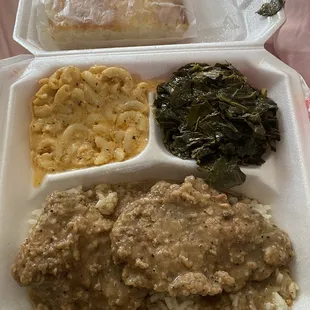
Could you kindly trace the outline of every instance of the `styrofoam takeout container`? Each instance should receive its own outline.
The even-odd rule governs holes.
[[[57,56],[46,58],[37,58],[30,62],[22,75],[10,88],[4,139],[4,152],[3,165],[1,170],[0,199],[0,309],[31,309],[24,292],[14,281],[10,275],[10,267],[19,245],[27,235],[28,226],[27,222],[32,211],[40,206],[47,194],[56,189],[67,189],[81,184],[86,187],[103,182],[123,182],[147,179],[180,179],[189,174],[199,175],[194,162],[181,160],[169,154],[162,144],[161,134],[151,114],[150,119],[150,133],[149,142],[145,150],[137,157],[124,162],[86,169],[67,172],[48,176],[41,187],[34,189],[32,185],[32,173],[29,154],[28,129],[31,118],[29,104],[33,95],[38,88],[37,80],[49,75],[58,68],[70,64],[86,69],[94,64],[117,65],[125,68],[133,73],[139,73],[143,79],[147,79],[168,77],[178,67],[193,61],[213,63],[229,60],[249,78],[251,84],[259,88],[265,87],[269,89],[269,95],[278,103],[280,110],[279,115],[282,140],[278,145],[276,153],[269,155],[267,161],[261,168],[244,169],[248,176],[245,184],[237,190],[247,195],[273,207],[272,212],[276,223],[289,233],[298,257],[293,265],[293,276],[301,289],[294,309],[310,309],[310,271],[308,258],[310,254],[307,235],[310,224],[310,196],[309,170],[306,160],[310,153],[307,137],[310,128],[304,103],[305,94],[302,88],[298,74],[262,49],[242,50],[229,48],[221,50],[209,50],[193,49],[186,51],[121,53],[113,55],[101,53],[85,55]]]
[[[310,172],[307,160],[310,156],[310,145],[308,141],[310,126],[304,102],[307,91],[296,72],[268,53],[263,48],[263,44],[284,20],[283,12],[270,19],[252,19],[250,12],[256,11],[263,1],[239,0],[221,0],[197,1],[205,4],[205,19],[200,17],[200,23],[208,23],[210,19],[219,20],[225,16],[235,21],[236,15],[243,28],[239,37],[235,28],[233,38],[229,24],[219,32],[215,33],[214,41],[220,42],[132,48],[123,48],[87,51],[48,52],[41,50],[34,38],[32,9],[30,1],[21,0],[15,31],[15,38],[38,57],[25,56],[0,62],[0,271],[0,310],[9,310],[31,309],[26,292],[15,283],[10,274],[10,268],[19,246],[26,237],[29,227],[27,223],[32,211],[40,207],[45,197],[55,189],[64,190],[81,184],[85,187],[104,182],[114,183],[150,179],[169,179],[180,180],[189,174],[200,175],[194,162],[181,160],[171,155],[163,146],[160,130],[150,114],[150,133],[148,145],[140,155],[125,162],[109,164],[104,166],[66,172],[47,176],[41,187],[34,189],[32,185],[32,174],[28,131],[31,118],[30,105],[31,99],[39,87],[38,80],[49,75],[62,66],[73,65],[86,69],[95,64],[114,65],[123,67],[133,73],[139,74],[143,79],[162,78],[169,78],[172,72],[181,66],[190,62],[204,62],[211,63],[229,61],[248,77],[251,84],[258,88],[268,88],[269,96],[279,104],[279,116],[282,139],[278,144],[276,153],[268,154],[266,164],[258,168],[244,169],[248,180],[237,190],[263,203],[272,205],[274,221],[289,234],[294,245],[297,257],[292,266],[293,277],[301,288],[293,309],[303,310],[310,309],[310,247],[308,243],[307,233],[310,226]]]

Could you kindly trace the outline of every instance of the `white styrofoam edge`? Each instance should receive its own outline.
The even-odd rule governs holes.
[[[309,88],[304,80],[300,74],[273,55],[267,51],[268,56],[277,65],[279,69],[285,71],[290,80],[292,89],[294,89],[296,93],[302,93],[304,101],[299,102],[295,103],[303,105],[304,109],[299,109],[295,108],[295,113],[298,118],[298,122],[300,126],[297,130],[297,134],[299,138],[297,141],[299,147],[302,151],[302,153],[304,160],[303,162],[300,162],[302,174],[302,178],[304,179],[304,184],[306,184],[308,189],[305,193],[309,202],[310,200],[310,145],[309,141],[310,127],[310,122],[305,102],[306,98],[309,94]]]
[[[17,10],[16,14],[15,23],[13,31],[13,39],[22,46],[26,48],[30,53],[35,54],[29,48],[28,43],[26,44],[24,44],[22,37],[22,32],[24,32],[26,31],[25,27],[22,27],[23,22],[27,15],[30,17],[30,10],[28,7],[28,12],[26,12],[27,7],[25,2],[21,0],[22,1],[19,1]]]
[[[281,11],[277,13],[278,19],[269,29],[265,34],[258,38],[258,40],[253,44],[263,46],[272,36],[284,23],[286,20],[286,15],[284,9],[281,10]],[[270,19],[274,18],[276,17],[267,17]]]
[[[300,164],[302,173],[302,178],[307,188],[305,194],[307,198],[307,201],[310,201],[310,145],[309,141],[310,127],[310,121],[307,112],[305,101],[306,98],[309,93],[309,89],[306,83],[299,73],[290,67],[275,56],[269,52],[265,50],[266,54],[265,59],[272,63],[280,70],[286,75],[290,82],[290,87],[294,96],[292,102],[297,104],[293,106],[294,110],[295,116],[298,120],[299,127],[296,128],[297,142],[300,150],[302,150],[301,155],[304,159]],[[293,100],[299,98],[297,97],[301,97],[300,100]],[[301,109],[297,106],[299,105],[302,107]]]
[[[0,59],[0,73],[2,74],[3,71],[8,67],[15,64],[28,59],[32,59],[33,57],[32,55],[26,54],[22,54],[8,58],[2,59]],[[1,81],[4,81],[4,79],[5,78],[1,77]]]
[[[13,57],[5,59],[0,60],[0,134],[1,136],[5,130],[7,119],[6,117],[7,113],[7,109],[9,107],[5,104],[8,102],[11,86],[22,73],[33,58],[33,56],[25,54],[26,55],[20,55]],[[3,140],[0,135],[0,174],[1,176],[1,169],[3,164],[4,164],[3,160],[4,146],[4,139]],[[0,181],[1,184],[1,178]]]
[[[263,46],[272,35],[279,29],[286,19],[285,13],[283,9],[274,16],[268,18],[271,22],[273,19],[277,21],[273,23],[266,33],[258,38],[254,42],[248,41],[219,42],[205,43],[193,43],[181,44],[161,45],[139,46],[122,47],[94,49],[70,50],[54,51],[40,50],[26,39],[26,35],[27,29],[21,25],[27,24],[27,16],[29,21],[31,10],[31,6],[27,6],[26,2],[30,0],[20,0],[19,2],[13,34],[13,39],[31,53],[36,56],[70,55],[75,54],[85,54],[102,52],[107,53],[116,53],[126,51],[127,53],[139,51],[144,52],[148,51],[177,50],[192,48],[199,48],[197,47],[206,48],[240,47],[255,46]]]
[[[300,79],[303,90],[306,96],[307,97],[308,97],[310,90],[310,88],[307,84],[303,77],[300,75]]]

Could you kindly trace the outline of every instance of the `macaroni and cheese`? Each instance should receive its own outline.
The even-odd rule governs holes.
[[[31,158],[34,170],[34,185],[38,186],[47,173],[63,172],[67,170],[101,165],[113,162],[119,162],[133,157],[140,153],[146,146],[148,138],[148,117],[149,109],[147,97],[148,91],[148,84],[144,82],[136,83],[129,72],[119,67],[94,66],[85,71],[81,71],[76,67],[68,66],[58,70],[48,78],[44,78],[40,82],[41,88],[36,94],[32,102],[32,121],[30,127]]]

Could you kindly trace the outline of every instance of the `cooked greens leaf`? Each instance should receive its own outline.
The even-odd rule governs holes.
[[[227,162],[226,158],[221,157],[213,162],[203,166],[201,166],[199,170],[206,172],[207,176],[205,180],[208,184],[210,184],[215,188],[219,190],[223,190],[231,188],[231,187],[243,184],[245,182],[246,178],[245,174],[241,171],[239,165],[233,162]]]
[[[166,148],[174,155],[184,159],[192,159],[196,160],[201,169],[208,174],[206,181],[214,187],[222,190],[241,184],[245,181],[245,176],[240,169],[239,165],[260,165],[264,163],[262,157],[268,149],[275,151],[275,143],[280,140],[278,125],[277,112],[278,108],[276,103],[267,96],[266,90],[259,91],[248,84],[246,77],[230,64],[218,64],[211,66],[207,64],[191,63],[179,69],[168,82],[157,86],[157,97],[154,103],[155,109],[154,113],[163,133],[163,138]]]
[[[256,13],[262,16],[266,16],[266,17],[270,16],[274,16],[276,14],[283,8],[284,8],[285,2],[284,0],[272,0],[268,3],[264,3],[261,7]]]

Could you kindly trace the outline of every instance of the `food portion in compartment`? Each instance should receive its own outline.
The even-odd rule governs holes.
[[[127,40],[134,40],[133,44],[143,44],[143,40],[170,39],[175,41],[187,37],[186,33],[194,19],[191,11],[185,7],[182,0],[172,0],[168,1],[162,0],[136,0],[132,1],[98,0],[41,0],[44,4],[44,10],[47,18],[46,25],[39,23],[39,35],[46,40],[44,36],[49,34],[51,38],[59,47],[72,48],[86,48],[118,45],[122,41]]]
[[[113,162],[120,162],[138,155],[147,145],[149,124],[148,117],[149,112],[148,97],[148,84],[144,82],[137,82],[127,70],[117,67],[94,66],[82,72],[76,67],[68,66],[58,70],[48,78],[44,78],[40,82],[41,88],[36,94],[32,102],[32,121],[30,127],[31,158],[34,170],[34,184],[39,185],[46,174],[87,167],[98,166]]]
[[[269,277],[276,268],[287,265],[291,260],[294,254],[288,235],[272,224],[265,220],[263,216],[247,204],[241,202],[231,205],[227,196],[214,190],[202,181],[189,176],[182,185],[177,185],[162,181],[153,186],[147,196],[136,200],[122,212],[113,227],[111,235],[112,243],[112,251],[117,262],[124,264],[123,277],[125,284],[136,287],[151,289],[160,292],[167,292],[172,296],[196,294],[205,296],[219,294],[225,292],[234,293],[238,291],[249,281],[261,281]]]
[[[37,309],[104,309],[119,309],[137,309],[146,295],[146,291],[125,285],[122,280],[120,267],[114,264],[112,259],[109,233],[114,223],[113,216],[118,204],[118,195],[106,185],[99,185],[90,190],[74,189],[66,191],[56,191],[45,200],[44,209],[35,225],[31,230],[29,237],[22,246],[12,270],[13,276],[20,285],[30,287],[30,296]],[[123,198],[131,200],[131,196]]]
[[[271,222],[268,208],[248,199],[240,199],[218,192],[207,185],[202,179],[187,177],[182,184],[162,181],[156,183],[146,182],[113,185],[102,184],[85,191],[81,188],[54,192],[46,199],[43,210],[33,212],[40,217],[33,224],[28,237],[21,247],[12,268],[13,277],[19,284],[30,288],[30,295],[36,307],[47,309],[148,309],[223,309],[230,306],[239,309],[285,309],[290,306],[296,297],[297,286],[291,278],[288,268],[294,253],[289,236]]]
[[[172,154],[183,159],[194,159],[202,171],[206,171],[206,181],[215,188],[224,190],[243,183],[246,178],[245,174],[240,170],[240,166],[255,165],[260,165],[264,163],[263,155],[269,150],[276,151],[275,145],[280,139],[277,114],[278,106],[272,99],[268,98],[266,89],[258,90],[249,85],[246,77],[230,64],[219,64],[211,65],[199,63],[190,63],[176,71],[169,81],[158,86],[157,91],[157,98],[154,103],[156,120],[159,124],[163,134],[163,140],[166,147]]]

